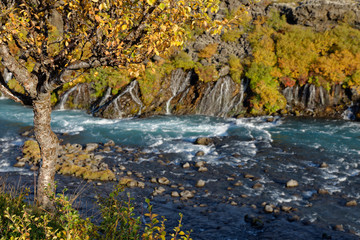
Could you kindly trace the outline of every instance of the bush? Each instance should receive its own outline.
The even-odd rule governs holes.
[[[212,43],[214,44],[209,44],[198,53],[198,57],[203,58],[211,58],[217,51],[218,44],[216,43]]]
[[[14,239],[74,239],[82,240],[91,239],[103,239],[107,240],[114,239],[155,239],[191,239],[188,233],[181,232],[182,220],[182,215],[180,215],[179,225],[174,228],[173,233],[167,234],[165,226],[165,218],[159,221],[156,214],[152,213],[152,207],[148,199],[148,212],[144,216],[148,218],[148,223],[142,224],[140,216],[136,216],[134,206],[132,205],[130,196],[126,201],[119,199],[119,193],[123,191],[123,185],[118,185],[112,193],[107,197],[100,197],[97,202],[100,209],[100,224],[96,225],[91,222],[90,218],[83,219],[80,214],[72,205],[72,201],[65,194],[66,189],[62,193],[56,194],[49,194],[54,204],[54,209],[50,212],[27,203],[26,200],[29,190],[15,192],[14,190],[7,192],[3,186],[0,190],[0,232],[1,240]]]
[[[250,87],[254,94],[254,97],[251,99],[252,111],[253,114],[260,114],[264,109],[266,113],[273,113],[277,111],[285,108],[286,104],[286,100],[284,96],[278,91],[279,83],[271,75],[271,68],[267,66],[259,64],[253,63],[246,73],[246,77],[250,78]]]

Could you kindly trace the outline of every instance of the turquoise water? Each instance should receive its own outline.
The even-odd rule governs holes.
[[[337,202],[352,200],[360,201],[360,160],[360,123],[343,120],[310,119],[302,118],[277,118],[272,122],[267,122],[266,118],[227,119],[202,116],[157,116],[146,118],[112,120],[95,118],[81,111],[63,111],[53,111],[52,118],[52,128],[57,133],[67,142],[85,144],[91,142],[105,142],[112,140],[124,148],[139,149],[143,152],[152,153],[169,153],[174,154],[173,163],[178,164],[195,159],[194,154],[200,150],[205,152],[205,156],[196,159],[206,161],[210,164],[217,165],[222,164],[235,165],[256,173],[261,177],[260,181],[265,187],[257,192],[250,188],[243,193],[252,196],[261,196],[276,204],[291,203],[301,207],[311,203],[312,207],[304,211],[304,217],[312,222],[320,219],[331,222],[344,217],[344,225],[360,234],[360,210],[356,208],[347,208]],[[13,151],[19,151],[24,139],[18,134],[32,126],[32,110],[24,107],[9,100],[0,99],[0,172],[18,171],[22,174],[30,173],[26,170],[11,167],[16,161]],[[289,193],[280,182],[286,179],[297,179],[303,187],[297,194]],[[338,200],[314,201],[310,200],[319,188],[328,190],[331,196]],[[214,137],[216,144],[209,146],[202,146],[193,144],[196,138],[201,136]],[[324,162],[328,164],[327,168],[318,167]],[[114,157],[114,160],[120,162],[125,160]],[[153,157],[149,159],[141,159],[141,161],[152,161]],[[265,175],[263,168],[268,170]]]

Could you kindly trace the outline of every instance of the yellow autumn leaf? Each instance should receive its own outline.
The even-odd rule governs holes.
[[[153,5],[156,1],[157,0],[146,0],[149,5]]]

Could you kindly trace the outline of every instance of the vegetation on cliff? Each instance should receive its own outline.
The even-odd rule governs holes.
[[[314,28],[297,25],[289,24],[284,16],[280,16],[279,12],[273,11],[266,16],[259,16],[252,20],[247,17],[243,17],[243,21],[233,23],[231,29],[223,32],[220,39],[227,44],[234,44],[234,48],[241,47],[238,43],[240,39],[245,39],[252,49],[247,56],[241,56],[228,52],[224,55],[221,43],[208,42],[203,48],[196,50],[187,48],[187,52],[175,47],[171,48],[171,53],[168,57],[160,58],[148,63],[143,73],[136,78],[139,82],[141,99],[145,109],[153,104],[155,100],[170,98],[164,92],[170,87],[163,81],[170,76],[172,71],[178,68],[188,71],[193,71],[201,82],[206,83],[216,82],[221,76],[223,67],[228,65],[228,73],[236,84],[241,85],[242,79],[246,78],[250,80],[250,90],[246,99],[247,105],[247,112],[255,115],[262,114],[271,114],[285,109],[287,102],[282,92],[285,88],[309,84],[321,87],[328,91],[336,85],[349,89],[360,86],[360,31],[347,22],[340,22],[336,26],[319,32]],[[111,70],[111,74],[105,75],[107,70],[100,69],[87,74],[85,78],[92,83],[95,78],[97,84],[93,86],[96,96],[102,96],[108,87],[112,87],[114,95],[126,86],[133,78],[120,70]],[[194,29],[191,33],[193,42],[203,33]],[[216,60],[218,56],[227,57],[227,62],[221,63]],[[156,112],[162,109],[155,109]],[[231,113],[236,115],[236,111]]]

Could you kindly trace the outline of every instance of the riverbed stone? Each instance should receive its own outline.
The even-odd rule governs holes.
[[[263,187],[264,186],[260,183],[256,183],[251,187],[254,189],[258,189]]]
[[[213,144],[213,140],[211,138],[207,137],[200,137],[195,140],[195,144],[200,145],[209,145]]]
[[[123,152],[123,149],[121,147],[117,146],[115,146],[115,152],[119,153]]]
[[[205,154],[205,152],[203,151],[199,151],[194,155],[198,157],[200,156],[204,156]]]
[[[20,162],[15,163],[14,166],[15,167],[23,167],[27,164],[24,162],[18,161]]]
[[[86,143],[85,150],[87,152],[92,152],[96,150],[99,146],[99,144],[95,143],[88,143],[87,145]]]
[[[345,232],[343,231],[345,231],[343,225],[342,224],[338,224],[334,226],[334,230],[339,231]]]
[[[201,167],[205,167],[205,163],[206,164],[204,161],[200,161],[195,163],[195,167],[200,168]]]
[[[193,192],[188,190],[183,190],[185,191],[180,192],[180,196],[185,199],[189,199],[194,197],[194,193]]]
[[[320,168],[327,168],[328,166],[328,164],[324,162],[323,161],[320,165]]]
[[[201,188],[205,186],[206,182],[203,180],[201,179],[197,181],[196,186],[196,187]]]
[[[208,170],[208,168],[206,167],[200,167],[198,170],[198,172],[207,172]]]
[[[324,195],[328,195],[329,193],[329,191],[325,189],[318,189],[318,194]]]
[[[160,186],[161,187],[156,187],[153,192],[153,196],[160,195],[164,193],[166,191],[165,188],[164,188]]]
[[[115,142],[112,140],[110,140],[104,144],[104,147],[111,147],[115,146]]]
[[[292,208],[293,207],[287,206],[283,205],[285,206],[281,206],[281,210],[285,212],[290,212]]]
[[[165,177],[160,177],[162,178],[158,178],[158,180],[157,180],[159,184],[165,185],[169,185],[170,184],[170,180]]]
[[[145,187],[145,183],[140,181],[138,182],[137,183],[137,187],[144,189]]]
[[[171,194],[171,196],[175,198],[180,197],[180,195],[177,191],[173,191]]]
[[[264,211],[267,213],[272,213],[274,210],[272,206],[267,204],[266,206],[265,204]]]
[[[190,164],[188,162],[184,164],[181,166],[185,169],[186,169],[190,168]]]
[[[357,205],[357,204],[356,200],[352,200],[345,203],[347,204],[344,204],[348,207],[358,206]]]
[[[290,180],[286,183],[286,187],[289,188],[293,188],[298,186],[300,184],[295,180],[292,179]]]
[[[243,184],[240,180],[235,183],[234,182],[234,186],[243,186]]]
[[[250,174],[246,174],[245,173],[244,178],[251,179],[255,178],[255,176]]]

